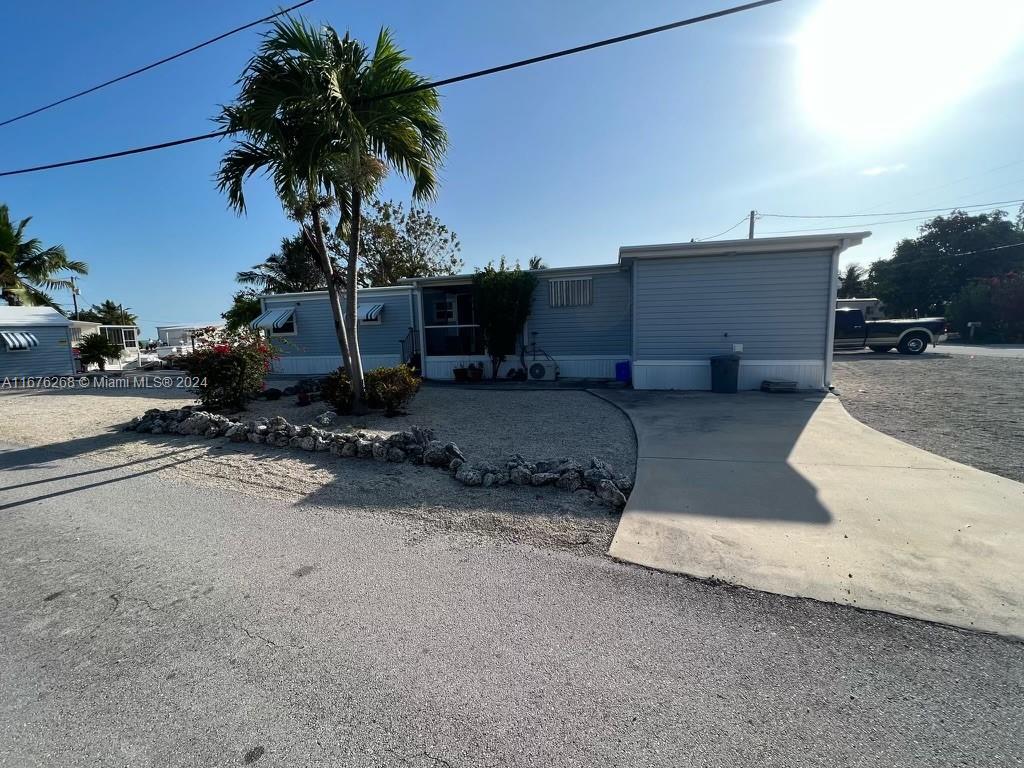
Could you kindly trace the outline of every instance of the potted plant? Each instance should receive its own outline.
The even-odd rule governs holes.
[[[465,383],[468,379],[468,368],[464,365],[459,365],[453,368],[453,372],[454,380],[459,383]]]
[[[483,363],[470,363],[467,369],[468,380],[472,382],[478,382],[483,380]]]

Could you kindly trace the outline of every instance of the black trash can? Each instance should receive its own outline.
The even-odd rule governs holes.
[[[714,356],[710,358],[711,372],[711,390],[716,393],[736,393],[738,389],[738,380],[740,360],[740,354],[727,354],[726,355]]]

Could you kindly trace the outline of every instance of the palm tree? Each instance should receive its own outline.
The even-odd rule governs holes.
[[[77,319],[109,325],[122,325],[131,326],[136,324],[137,316],[130,312],[130,308],[125,308],[121,305],[108,299],[98,304],[94,304],[88,309],[81,311]]]
[[[25,303],[31,305],[42,305],[59,308],[47,291],[73,288],[71,280],[55,276],[60,273],[67,272],[83,275],[89,271],[85,262],[69,260],[63,247],[59,245],[44,248],[38,238],[25,239],[25,231],[32,217],[26,217],[15,224],[11,219],[7,204],[0,204],[0,286],[4,299],[9,304]]]
[[[547,265],[539,255],[535,255],[529,259],[528,266],[528,270],[535,270],[548,269]]]
[[[238,283],[255,286],[264,293],[284,293],[323,290],[326,285],[326,279],[317,254],[302,234],[295,237],[282,239],[279,252],[271,255],[263,262],[256,265],[250,270],[239,272],[236,277]],[[333,265],[336,271],[340,266]]]
[[[839,281],[838,298],[854,298],[864,291],[865,287],[865,279],[866,273],[864,269],[856,264],[849,264],[844,271],[839,274]]]
[[[372,53],[364,44],[325,25],[320,30],[295,17],[276,20],[240,79],[238,100],[222,109],[217,121],[240,140],[223,156],[218,174],[218,188],[227,194],[230,205],[241,214],[245,210],[244,181],[255,173],[268,174],[283,205],[302,225],[303,235],[316,253],[326,277],[339,344],[353,387],[356,409],[364,407],[364,386],[357,331],[358,263],[362,200],[372,195],[389,169],[413,181],[413,198],[432,198],[437,186],[437,172],[448,142],[440,117],[438,92],[406,66],[409,59],[396,45],[388,29],[381,29]],[[336,241],[347,241],[345,275],[331,265],[323,217],[337,210]],[[341,309],[341,289],[346,291],[346,310]]]

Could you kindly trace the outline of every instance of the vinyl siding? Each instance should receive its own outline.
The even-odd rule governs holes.
[[[593,302],[589,305],[565,307],[549,307],[549,281],[541,273],[534,293],[531,314],[527,322],[527,342],[532,342],[534,332],[538,346],[552,356],[620,355],[628,357],[630,349],[630,276],[627,270],[612,272],[600,272],[565,275],[566,278],[591,277]]]
[[[742,357],[753,360],[822,360],[824,353],[828,316],[832,306],[828,296],[832,253],[824,251],[807,253],[752,254],[643,260],[633,262],[636,273],[635,317],[636,327],[635,360],[692,360],[732,351],[733,343],[743,344]]]
[[[68,329],[64,326],[20,326],[2,329],[33,334],[37,338],[39,345],[26,351],[12,351],[0,340],[0,384],[4,377],[63,375],[67,376],[75,374],[68,339]]]
[[[281,357],[296,356],[324,356],[337,355],[340,361],[340,350],[335,332],[329,300],[326,295],[311,294],[306,297],[266,297],[264,301],[267,309],[275,308],[294,307],[297,333],[293,335],[269,336]],[[393,356],[398,359],[401,352],[401,341],[407,334],[411,325],[409,291],[399,290],[386,293],[360,294],[359,304],[382,304],[385,308],[380,323],[359,323],[359,336],[360,352],[364,359],[376,356]]]

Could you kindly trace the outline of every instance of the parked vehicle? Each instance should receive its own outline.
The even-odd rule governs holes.
[[[894,347],[902,354],[913,355],[923,353],[929,344],[933,345],[946,340],[946,323],[944,318],[894,319],[867,321],[861,309],[845,308],[835,311],[835,327],[834,350],[855,350],[867,347],[878,353],[890,352]]]

